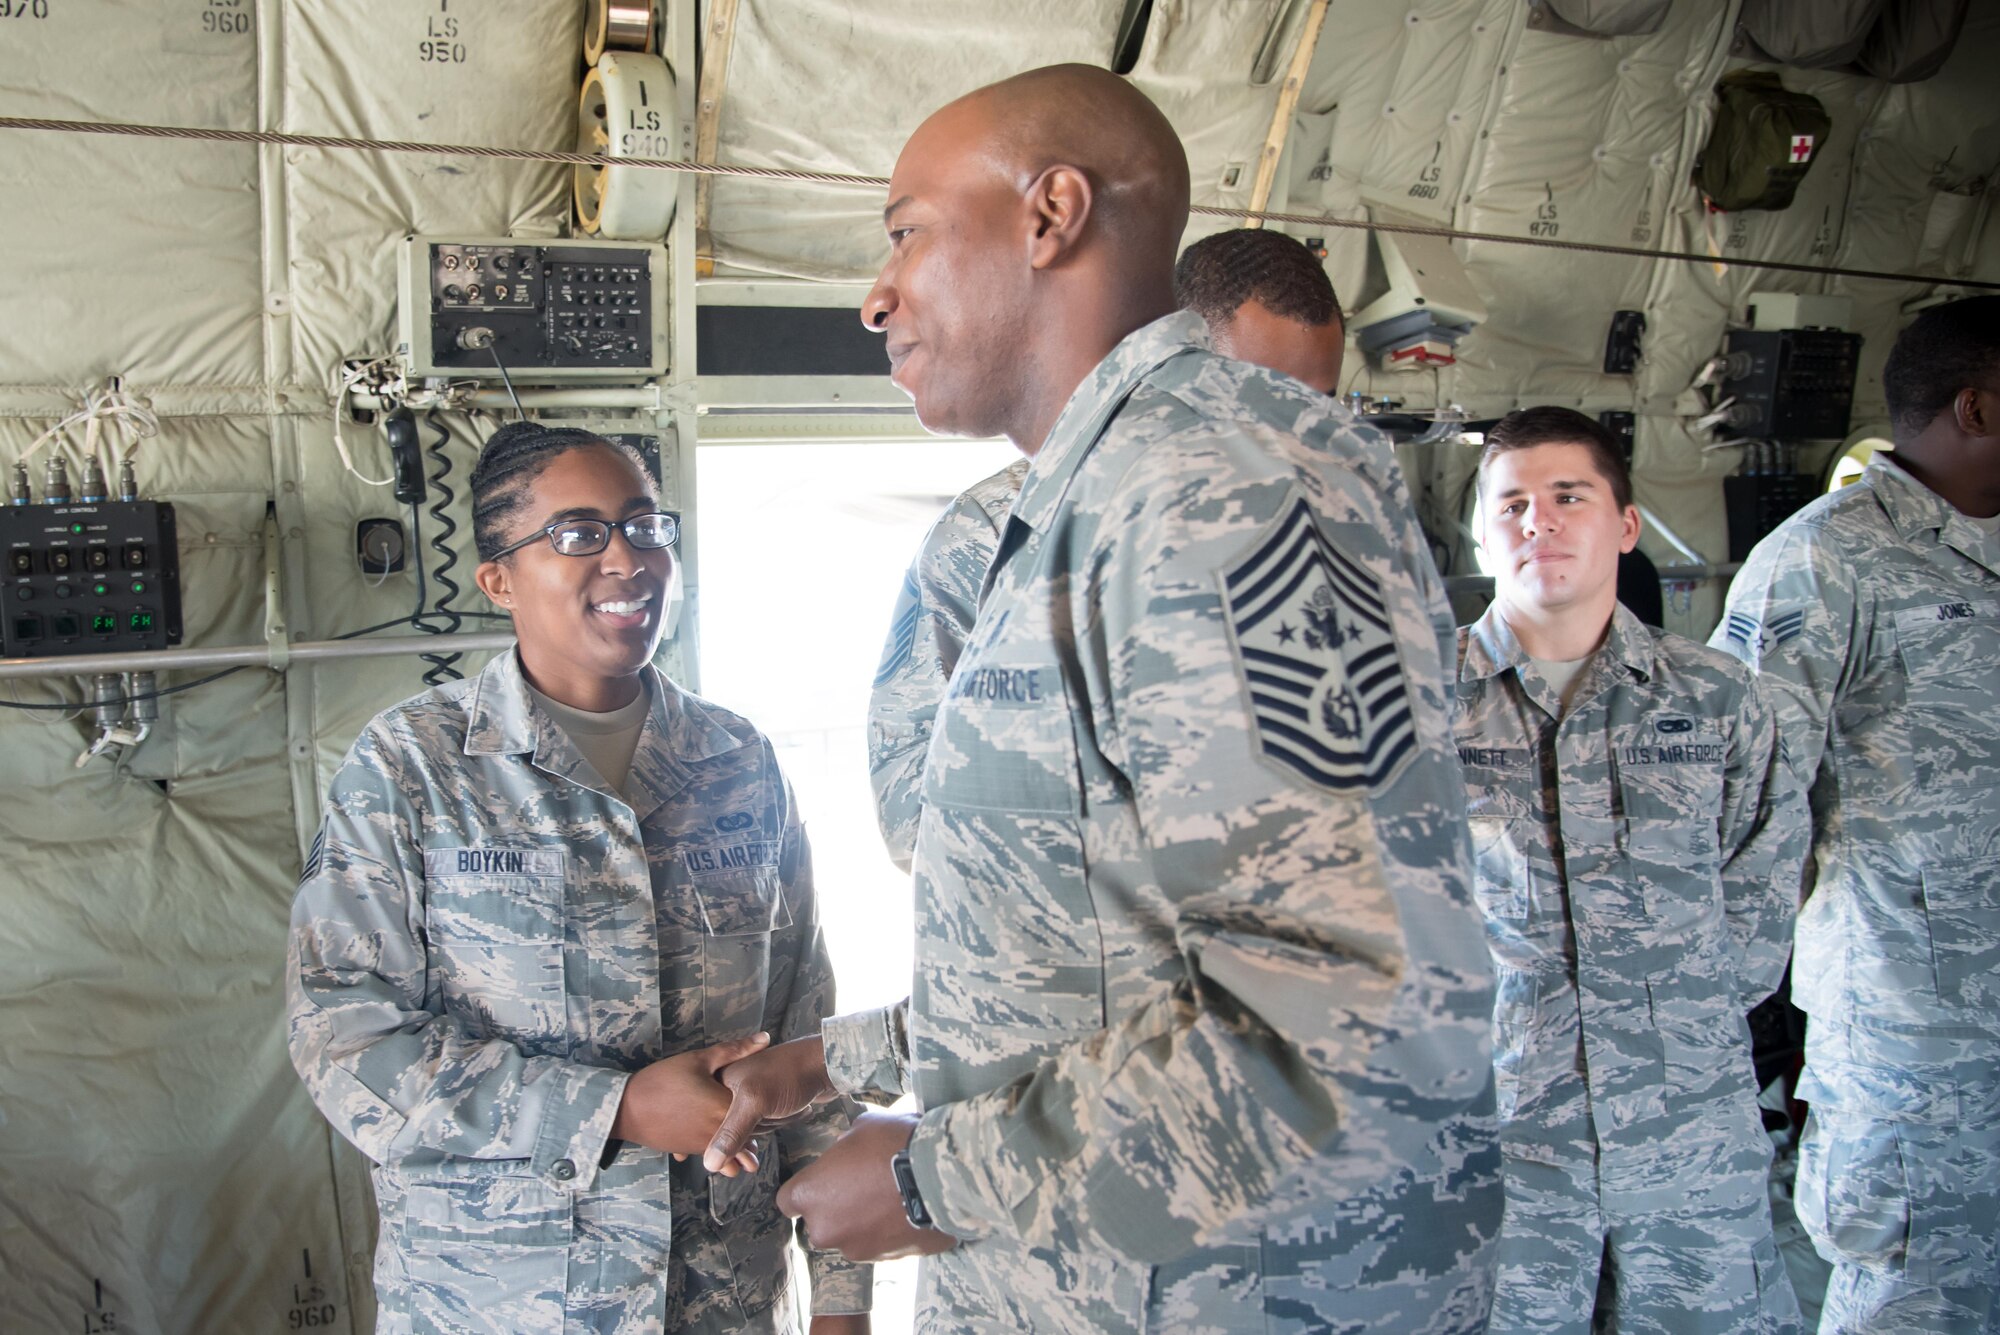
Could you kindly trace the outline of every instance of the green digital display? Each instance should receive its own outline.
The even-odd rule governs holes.
[[[129,630],[136,633],[148,633],[152,631],[154,626],[154,613],[147,610],[137,610],[130,613],[128,625]]]
[[[103,635],[115,634],[118,630],[118,619],[114,613],[103,612],[93,615],[91,625],[92,633]]]

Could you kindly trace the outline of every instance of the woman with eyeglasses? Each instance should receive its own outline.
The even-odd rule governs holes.
[[[699,1160],[730,1102],[717,1071],[768,1042],[815,1034],[834,1003],[804,835],[769,742],[745,720],[683,691],[652,666],[674,582],[676,524],[635,452],[582,431],[510,423],[484,447],[471,481],[478,587],[513,618],[518,644],[473,678],[426,692],[377,716],[339,770],[294,904],[288,981],[291,1056],[322,1113],[371,1159],[381,1221],[375,1268],[379,1331],[530,1334],[797,1330],[786,1248],[794,1229],[775,1208],[776,1187],[839,1134],[851,1109],[828,1103],[709,1175]],[[866,1335],[869,1272],[830,1255],[810,1254],[813,1335]]]

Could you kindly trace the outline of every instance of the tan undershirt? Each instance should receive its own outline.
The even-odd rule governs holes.
[[[576,749],[613,791],[624,795],[631,766],[649,709],[649,695],[643,687],[633,701],[615,710],[606,712],[583,711],[554,700],[529,686],[533,699],[567,735]]]
[[[1590,660],[1588,656],[1575,660],[1545,660],[1531,657],[1531,661],[1541,675],[1557,693],[1563,712],[1567,713],[1583,670]]]
[[[2000,537],[2000,514],[1988,517],[1975,517],[1961,513],[1962,517],[1983,531],[1988,538]]]

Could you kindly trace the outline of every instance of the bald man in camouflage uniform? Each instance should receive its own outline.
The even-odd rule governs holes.
[[[1897,451],[1874,458],[1858,482],[1807,507],[1758,544],[1734,583],[1713,643],[1754,665],[1778,708],[1792,758],[1811,791],[1816,869],[1798,925],[1793,999],[1809,1015],[1806,1067],[1797,1093],[1811,1108],[1800,1151],[1797,1214],[1833,1267],[1820,1332],[1993,1332],[2000,1329],[2000,767],[2000,298],[1977,298],[1925,311],[1897,341],[1883,373]]]
[[[1029,466],[1026,459],[1015,461],[959,495],[928,532],[900,590],[869,705],[869,764],[881,831],[893,861],[908,871],[916,833],[922,768],[939,703],[975,617],[981,585]],[[1345,344],[1341,306],[1317,256],[1295,239],[1268,229],[1234,229],[1205,237],[1186,248],[1175,268],[1175,296],[1178,304],[1203,316],[1216,352],[1293,376],[1332,396],[1337,389]]]
[[[1803,800],[1781,758],[1775,717],[1740,664],[1703,646],[1645,626],[1615,599],[1619,552],[1637,541],[1640,523],[1618,444],[1597,422],[1566,408],[1511,412],[1488,431],[1479,470],[1482,545],[1495,572],[1496,602],[1460,635],[1456,733],[1475,845],[1477,889],[1496,966],[1495,1048],[1507,1197],[1493,1325],[1496,1335],[1586,1335],[1595,1329],[1753,1335],[1799,1330],[1799,1311],[1776,1247],[1766,1187],[1772,1149],[1761,1122],[1746,1014],[1776,988],[1786,965],[1807,828]]]
[[[321,1112],[371,1160],[382,1225],[376,1261],[380,1332],[602,1333],[792,1331],[786,1250],[794,1229],[774,1208],[775,1190],[846,1123],[836,1105],[780,1134],[757,1172],[729,1178],[609,1136],[628,1079],[648,1062],[765,1030],[776,1040],[813,1032],[833,999],[804,836],[769,743],[745,720],[685,693],[649,669],[650,709],[623,793],[609,793],[560,726],[536,705],[511,651],[470,679],[421,695],[375,719],[339,769],[295,905],[288,981],[292,1056]],[[867,1268],[811,1253],[814,1310],[859,1313],[869,1306]]]
[[[859,1093],[915,1092],[922,1116],[860,1123],[780,1196],[816,1240],[860,1258],[953,1245],[924,1262],[919,1324],[928,1331],[1479,1331],[1486,1321],[1499,1197],[1489,1058],[1490,970],[1471,895],[1460,786],[1450,749],[1441,591],[1388,442],[1297,381],[1211,354],[1200,317],[1172,311],[1171,262],[1187,202],[1186,162],[1166,120],[1127,84],[1101,69],[1061,67],[1020,77],[940,112],[910,141],[890,190],[893,258],[865,305],[927,427],[1011,437],[1034,457],[928,748],[915,861],[918,936],[913,994],[906,1008],[827,1022],[822,1072]],[[1038,207],[1060,212],[1060,259],[1028,271],[1007,232],[1030,216],[1001,202],[1036,176],[997,168],[1004,135],[1031,145],[1082,125],[1090,134],[1060,149],[1102,172],[1051,168],[1029,190]],[[901,1206],[931,1228],[887,1227],[897,1150],[911,1182]],[[1018,316],[1037,349],[982,342]],[[1098,202],[1087,226],[1075,210],[1086,188]],[[1026,366],[1028,391],[995,394]]]

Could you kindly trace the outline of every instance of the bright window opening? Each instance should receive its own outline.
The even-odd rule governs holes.
[[[1893,450],[1893,442],[1878,438],[1866,438],[1850,446],[1835,459],[1827,475],[1825,491],[1829,493],[1836,492],[1858,480],[1876,453]]]
[[[869,692],[903,575],[930,526],[954,496],[1019,456],[1006,442],[911,442],[702,445],[697,462],[702,694],[748,718],[771,738],[806,822],[827,945],[835,966],[843,1012],[889,1004],[908,995],[911,974],[912,910],[908,878],[888,859],[879,835],[866,766],[866,712]],[[881,1335],[911,1330],[914,1304],[914,1261],[877,1266],[874,1329]]]

